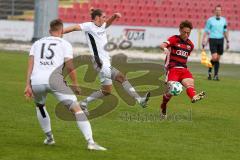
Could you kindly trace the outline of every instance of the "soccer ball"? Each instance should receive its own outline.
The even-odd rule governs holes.
[[[182,84],[180,82],[174,81],[170,81],[168,84],[168,93],[174,96],[177,96],[182,92],[183,88]]]

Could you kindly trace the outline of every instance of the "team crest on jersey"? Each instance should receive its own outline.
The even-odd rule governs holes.
[[[191,46],[189,45],[187,45],[187,49],[190,50],[191,50]]]
[[[98,35],[101,36],[105,34],[107,32],[103,31],[101,32],[97,32]]]

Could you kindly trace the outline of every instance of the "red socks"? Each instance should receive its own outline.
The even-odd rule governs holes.
[[[166,111],[167,105],[167,104],[171,98],[172,96],[169,94],[164,94],[163,97],[162,103],[160,107],[161,107],[161,109]],[[194,88],[194,87],[190,86],[192,87],[188,87],[186,90],[187,94],[191,100],[196,94],[196,92]]]
[[[194,88],[195,87],[188,87],[186,90],[187,94],[191,100],[194,96],[195,96],[196,92]]]
[[[168,103],[172,96],[168,94],[164,94],[163,96],[163,100],[161,105],[161,109],[166,109],[166,104]]]

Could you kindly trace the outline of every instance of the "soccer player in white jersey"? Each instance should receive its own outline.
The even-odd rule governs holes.
[[[71,111],[75,115],[79,129],[81,130],[85,138],[88,143],[88,149],[93,150],[107,150],[94,142],[92,135],[92,131],[90,123],[78,104],[77,99],[73,92],[67,85],[64,80],[62,73],[63,66],[66,67],[70,77],[74,86],[78,86],[77,78],[76,73],[74,69],[72,61],[73,55],[73,50],[71,44],[62,38],[63,30],[63,22],[59,19],[55,19],[50,24],[50,32],[49,30],[51,36],[42,38],[34,43],[31,48],[29,57],[28,66],[25,94],[26,97],[29,98],[33,97],[36,107],[37,115],[40,125],[46,136],[46,139],[44,140],[44,144],[51,145],[55,143],[51,129],[50,118],[45,105],[47,93],[51,93]],[[79,92],[81,90],[75,89]]]
[[[85,113],[88,113],[87,108],[88,103],[94,100],[110,94],[112,90],[112,79],[120,83],[121,83],[126,92],[138,102],[142,107],[146,107],[148,101],[150,96],[150,91],[144,97],[140,97],[133,87],[122,73],[115,68],[111,66],[111,62],[109,54],[104,48],[108,42],[107,38],[106,29],[112,24],[114,20],[121,17],[121,13],[116,13],[110,18],[106,21],[106,14],[102,10],[98,9],[91,9],[91,17],[92,21],[79,24],[71,26],[64,28],[64,33],[67,33],[75,31],[84,31],[86,36],[89,48],[92,55],[95,68],[98,72],[102,87],[101,90],[97,91],[93,93],[88,97],[80,103],[82,108]]]

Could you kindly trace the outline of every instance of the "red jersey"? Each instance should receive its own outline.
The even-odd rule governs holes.
[[[185,41],[181,39],[179,35],[175,35],[171,37],[165,42],[167,45],[168,50],[169,48],[170,54],[166,56],[165,63],[165,67],[168,69],[176,67],[182,67],[187,68],[186,62],[187,63],[188,56],[190,56],[191,52],[194,48],[194,46],[192,42],[188,39]]]

